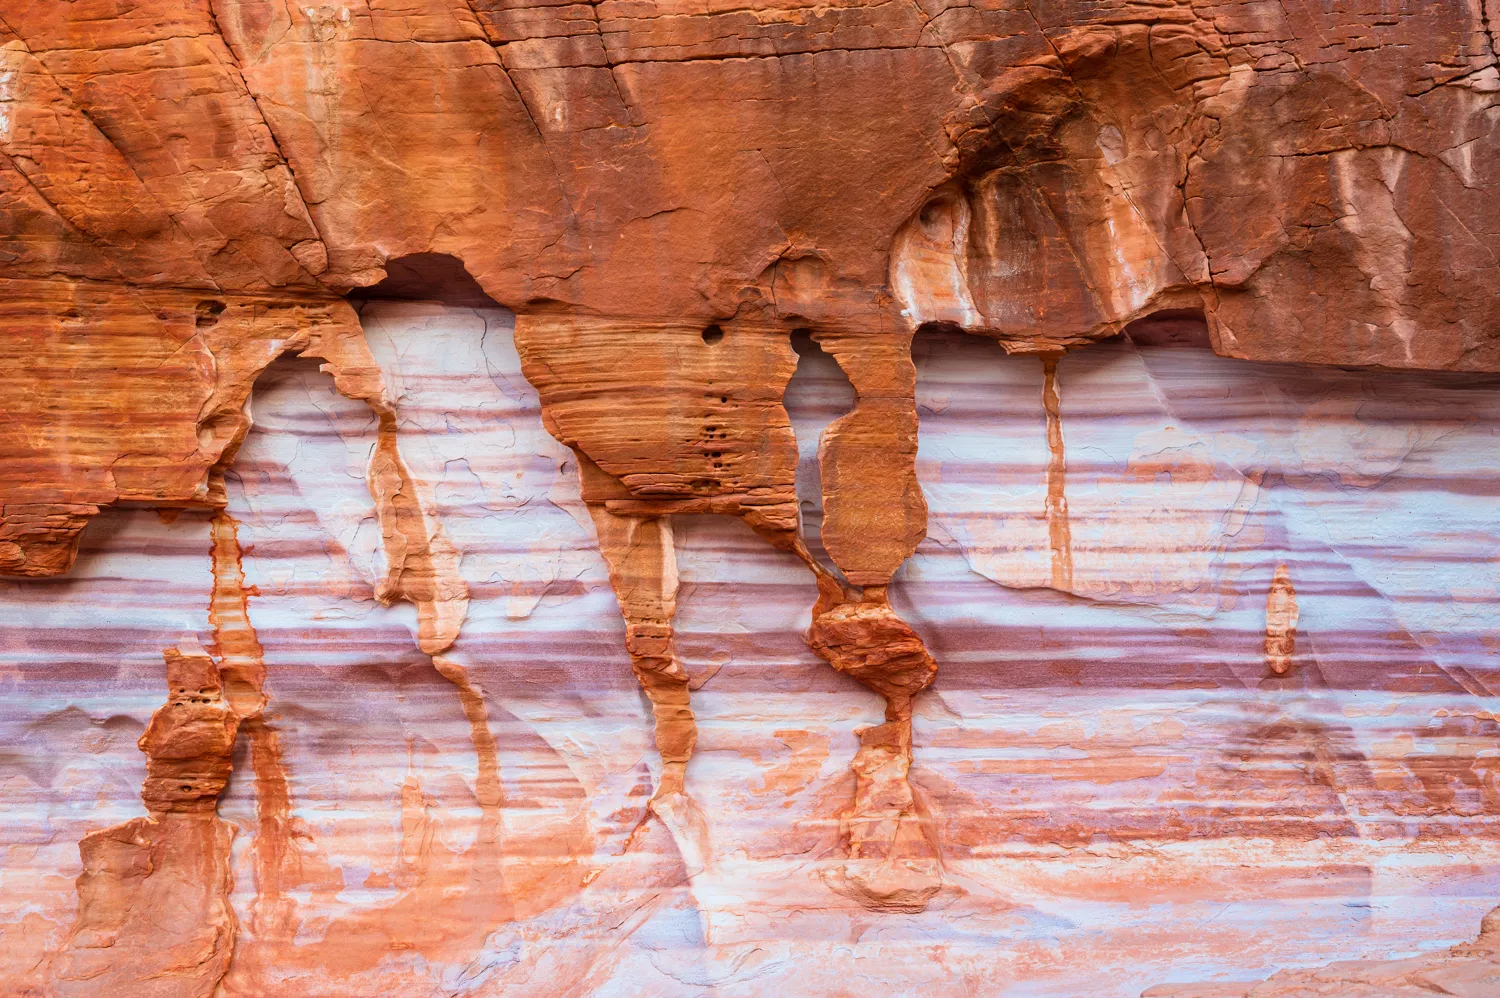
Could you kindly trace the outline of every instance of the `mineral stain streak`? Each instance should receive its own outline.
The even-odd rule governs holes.
[[[255,591],[246,584],[238,523],[225,506],[215,510],[210,523],[212,580],[209,617],[221,675],[224,679],[231,704],[249,741],[249,756],[254,780],[257,820],[254,848],[257,890],[250,914],[250,925],[256,936],[275,932],[275,926],[284,924],[294,904],[283,897],[288,885],[285,870],[295,853],[291,792],[281,754],[279,733],[264,715],[269,702],[263,649],[250,616],[249,596]],[[216,474],[210,482],[212,492],[227,502],[222,474]]]
[[[418,610],[418,643],[438,673],[455,687],[479,767],[474,793],[481,812],[472,846],[455,852],[441,843],[440,826],[414,770],[401,785],[401,841],[395,857],[394,882],[403,889],[395,902],[355,908],[325,923],[311,942],[305,938],[310,922],[322,923],[325,917],[293,896],[311,890],[315,893],[338,872],[315,853],[312,838],[291,813],[291,793],[280,758],[277,731],[258,715],[247,722],[256,777],[258,832],[255,845],[257,889],[249,932],[223,982],[224,993],[235,996],[273,993],[314,972],[344,978],[372,970],[388,951],[413,951],[435,959],[460,960],[472,953],[492,930],[514,917],[515,904],[506,881],[502,819],[503,792],[497,747],[482,690],[450,653],[467,605],[467,589],[457,572],[457,552],[423,510],[416,482],[399,455],[394,412],[375,398],[379,436],[370,461],[367,479],[382,529],[388,570],[376,593],[383,603],[403,598]],[[237,557],[215,562],[215,634],[239,637],[238,648],[259,650],[250,621],[232,526],[224,543],[214,546]],[[264,678],[264,666],[248,659],[235,663],[242,675]],[[250,684],[262,704],[265,688]],[[221,510],[214,523],[232,520]]]
[[[663,765],[649,807],[670,828],[690,874],[701,872],[713,861],[706,821],[698,804],[688,795],[685,784],[687,767],[699,737],[690,701],[689,677],[672,644],[678,582],[677,565],[670,518],[613,514],[596,503],[588,505],[626,627],[626,648],[635,675],[651,705],[657,749]]]
[[[212,583],[208,611],[215,657],[197,652],[164,651],[169,697],[139,740],[149,771],[141,794],[150,815],[88,836],[80,844],[86,870],[79,880],[79,918],[67,946],[52,966],[51,981],[58,994],[91,994],[207,996],[229,970],[239,925],[231,906],[230,845],[235,831],[215,813],[231,771],[231,754],[239,730],[247,731],[256,790],[258,824],[255,845],[258,888],[250,923],[259,934],[288,917],[283,870],[292,851],[290,799],[276,732],[267,722],[264,653],[250,617],[237,521],[222,506],[213,512],[209,528]],[[224,498],[223,477],[216,472],[209,484],[213,495]]]
[[[938,836],[911,784],[913,700],[934,681],[936,658],[890,603],[892,579],[927,533],[909,338],[929,324],[1042,356],[1048,449],[1045,508],[1051,587],[1070,591],[1097,536],[1076,480],[1071,524],[1056,359],[1154,316],[1202,317],[1201,358],[1450,372],[1500,371],[1500,271],[1494,3],[1405,5],[1392,17],[1340,4],[1139,4],[980,5],[941,19],[895,3],[788,11],[761,3],[679,12],[591,6],[581,34],[576,6],[447,2],[304,7],[229,0],[113,3],[11,4],[0,22],[0,201],[0,575],[39,580],[69,573],[88,520],[112,504],[222,508],[222,474],[249,425],[245,402],[259,371],[285,352],[324,359],[340,393],[371,406],[379,432],[366,472],[388,565],[375,597],[416,607],[418,647],[453,687],[477,758],[478,834],[451,848],[413,736],[408,772],[389,782],[401,810],[385,905],[341,901],[343,871],[296,825],[232,518],[214,516],[213,657],[190,645],[164,651],[169,694],[144,734],[146,815],[84,837],[77,921],[51,962],[51,988],[68,997],[303,993],[378,967],[384,989],[441,987],[460,991],[492,927],[570,893],[524,890],[506,876],[504,788],[485,695],[459,642],[470,598],[436,514],[435,485],[411,474],[397,445],[397,415],[346,295],[404,255],[462,257],[483,293],[516,313],[516,346],[548,432],[578,454],[583,494],[621,611],[631,666],[649,702],[662,767],[651,803],[692,872],[715,871],[706,817],[687,791],[698,730],[677,645],[673,514],[732,515],[810,566],[819,588],[806,640],[816,654],[886,700],[883,722],[861,730],[837,888],[874,910],[916,912],[942,888]],[[1441,745],[1392,698],[1408,729],[1376,739],[1373,719],[1348,717],[1351,752],[1376,771],[1357,806],[1379,834],[1339,837],[1351,883],[1401,865],[1411,826],[1474,851],[1468,868],[1492,871],[1491,714],[1446,714]],[[1054,786],[1033,792],[1032,843],[1067,853],[1177,841],[1265,843],[1271,864],[1287,860],[1329,803],[1239,805],[1269,784],[1169,761],[1165,752],[1117,782],[1158,779],[1136,796],[1073,802]],[[1400,596],[1347,633],[1362,692],[1458,698],[1436,657],[1481,655],[1446,633],[1493,594],[1447,556],[1440,614]],[[837,360],[858,398],[820,444],[826,566],[808,556],[797,519],[796,446],[781,398],[795,362],[786,337],[803,328]],[[1300,990],[1363,986],[1468,995],[1494,991],[1494,916],[1476,943],[1404,967],[1337,967]],[[229,906],[231,829],[215,813],[239,729],[247,731],[258,799],[255,906],[241,927]],[[1273,674],[1292,667],[1299,610],[1289,575],[1280,567],[1267,595],[1264,661]],[[1077,667],[1026,661],[1017,700],[1111,673],[1118,649],[1095,647]],[[1492,467],[1451,454],[1466,531],[1484,518]],[[977,789],[975,848],[1011,841],[1017,808]],[[1324,384],[1282,396],[1225,393],[1247,434]],[[1153,677],[1164,699],[1230,683],[1207,654],[1201,674]],[[1061,960],[1136,969],[1150,942],[1122,957],[1075,944]],[[1334,465],[1391,429],[1377,417],[1331,450]],[[1066,742],[1024,761],[1029,776],[1067,772]],[[547,966],[520,937],[504,957],[540,981]],[[984,957],[1031,970],[1039,953],[990,949]],[[1225,752],[1208,721],[1179,736]],[[1302,939],[1271,957],[1315,964]],[[1125,565],[1104,583],[1121,590],[1142,580]],[[573,825],[560,852],[589,850]],[[717,964],[692,986],[717,990]],[[1491,650],[1492,627],[1468,643]]]
[[[884,723],[858,730],[860,745],[850,766],[855,779],[854,798],[839,819],[849,863],[823,875],[831,888],[876,911],[920,912],[943,886],[942,867],[938,848],[909,778],[912,761],[912,703],[915,696],[932,683],[938,666],[915,631],[889,607],[887,586],[852,587],[811,554],[799,527],[798,531],[758,530],[772,545],[797,555],[814,575],[819,593],[806,637],[810,649],[832,667],[882,696],[886,702]]]
[[[244,590],[233,520],[221,511],[215,515],[211,533],[215,584],[210,606],[217,646],[232,648],[233,662],[218,662],[200,651],[164,650],[169,695],[138,742],[147,759],[147,777],[140,793],[149,815],[86,836],[79,846],[85,870],[78,880],[79,913],[71,936],[51,966],[50,981],[58,995],[210,995],[230,965],[238,924],[231,903],[230,845],[235,831],[215,813],[232,768],[230,756],[242,721],[258,717],[264,704],[258,642],[243,613]],[[224,677],[236,685],[227,697]],[[220,619],[232,622],[221,632]]]
[[[851,585],[846,574],[832,570],[811,554],[800,518],[795,532],[763,526],[758,532],[774,546],[793,552],[812,572],[819,591],[806,637],[811,650],[834,668],[886,699],[885,723],[857,730],[861,745],[850,765],[855,779],[854,798],[841,816],[840,825],[849,863],[824,875],[831,888],[876,911],[919,912],[937,893],[943,884],[940,854],[909,777],[913,760],[911,723],[913,698],[934,680],[938,667],[919,636],[889,606],[888,585]],[[820,443],[820,459],[834,488],[852,469],[836,464],[840,430],[851,435],[860,428],[860,403],[857,395],[855,409],[829,427]],[[874,528],[870,540],[886,541],[886,528]],[[886,513],[878,505],[886,497],[876,493],[873,513]]]
[[[207,996],[222,984],[229,994],[257,994],[299,961],[322,969],[336,964],[323,947],[293,944],[304,923],[290,892],[306,884],[298,830],[277,731],[264,717],[269,701],[263,648],[251,620],[238,523],[228,511],[223,471],[214,469],[207,486],[212,583],[208,609],[213,655],[166,650],[169,701],[157,711],[139,743],[149,762],[142,794],[149,816],[88,835],[80,844],[85,870],[79,881],[79,915],[68,941],[54,959],[49,973],[58,994],[91,994]],[[482,816],[474,847],[447,862],[435,863],[425,819],[406,829],[417,836],[409,889],[396,904],[336,921],[349,932],[421,936],[417,949],[435,952],[456,941],[448,922],[417,917],[439,897],[465,899],[456,953],[466,952],[513,911],[505,885],[500,810],[503,802],[498,755],[482,694],[461,664],[441,653],[451,648],[467,604],[467,590],[456,571],[456,553],[421,511],[415,485],[397,449],[395,416],[377,392],[362,392],[381,418],[367,478],[384,534],[389,572],[378,593],[383,600],[406,599],[418,608],[419,642],[438,672],[457,689],[480,769],[476,791]],[[230,757],[239,730],[247,732],[256,791],[257,831],[254,844],[256,888],[245,951],[231,966],[239,924],[229,901],[232,828],[215,813],[232,767]],[[250,425],[246,418],[225,451],[225,463],[231,462]],[[402,792],[407,809],[422,795],[411,779]],[[362,950],[378,960],[379,946]],[[171,909],[165,925],[156,912]]]
[[[1287,565],[1283,563],[1277,565],[1266,599],[1266,626],[1264,642],[1265,661],[1270,670],[1277,675],[1285,675],[1291,668],[1295,651],[1299,609],[1296,595]]]
[[[795,553],[814,575],[819,592],[806,638],[810,649],[834,668],[886,699],[885,722],[856,731],[861,743],[850,766],[855,779],[855,796],[840,818],[840,829],[850,862],[823,875],[831,888],[876,911],[920,912],[943,886],[940,852],[909,777],[913,760],[911,723],[913,698],[933,682],[938,666],[917,634],[889,607],[887,586],[852,587],[811,554],[800,528],[796,534],[763,530],[762,535],[775,546]]]
[[[384,403],[371,402],[379,418],[378,440],[366,476],[381,525],[388,570],[375,594],[384,604],[399,599],[412,603],[418,610],[418,645],[426,655],[436,655],[450,648],[458,636],[468,605],[468,590],[457,570],[458,554],[435,520],[428,516],[417,493],[417,485],[400,454],[397,444],[397,414]]]
[[[1066,463],[1062,427],[1060,398],[1057,386],[1057,366],[1062,354],[1048,353],[1042,356],[1044,379],[1042,398],[1046,417],[1046,432],[1049,457],[1046,476],[1047,494],[1045,510],[1051,550],[1051,587],[1060,591],[1071,591],[1073,580],[1072,545],[1066,494]]]
[[[210,522],[212,584],[208,617],[213,637],[213,651],[219,661],[227,699],[241,721],[259,717],[266,705],[264,652],[250,619],[248,598],[252,591],[247,585],[243,569],[243,552],[238,534],[239,524],[225,507],[215,509]],[[211,480],[211,488],[222,496],[224,490],[222,475]]]
[[[938,667],[918,636],[889,606],[885,587],[869,587],[852,600],[824,585],[815,608],[808,640],[813,651],[837,669],[886,699],[885,723],[859,730],[860,747],[851,765],[855,778],[855,799],[840,821],[850,862],[829,878],[830,885],[874,910],[920,912],[942,887],[942,864],[909,778],[912,762],[912,699],[935,678]]]

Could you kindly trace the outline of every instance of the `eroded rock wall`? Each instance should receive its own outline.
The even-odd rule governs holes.
[[[1220,359],[1205,350],[1114,341],[1048,364],[957,333],[922,333],[913,348],[914,398],[921,422],[914,468],[929,507],[928,534],[893,579],[886,600],[941,667],[912,705],[909,763],[879,693],[828,666],[808,642],[820,577],[738,517],[703,509],[657,518],[649,555],[672,599],[670,656],[691,706],[692,752],[670,788],[671,748],[630,673],[643,652],[597,521],[636,522],[589,501],[576,454],[548,433],[505,310],[369,301],[359,319],[395,414],[397,449],[430,538],[441,530],[469,603],[458,638],[441,653],[424,652],[421,604],[380,600],[392,548],[367,471],[382,445],[382,417],[306,359],[279,360],[254,384],[250,429],[223,481],[224,511],[106,510],[67,578],[4,582],[11,804],[3,824],[7,990],[18,993],[111,993],[278,994],[842,993],[854,974],[922,993],[1136,994],[1163,981],[1250,980],[1335,961],[1392,959],[1464,942],[1498,897],[1493,705],[1497,627],[1494,561],[1455,553],[1495,547],[1500,525],[1490,493],[1500,391],[1491,377],[1318,370]],[[164,685],[162,651],[254,684],[215,817],[155,814],[156,739],[135,740],[185,695]],[[817,438],[856,404],[836,359],[806,338],[787,342],[785,421],[793,493],[823,565]],[[124,891],[147,911],[159,903],[198,913],[176,941],[203,947],[193,973],[123,955],[131,925],[98,930]],[[101,845],[126,837],[168,859],[101,883]],[[1475,974],[1476,957],[1439,955],[1344,975]],[[1284,673],[1265,651],[1287,613],[1267,611],[1284,576],[1299,612]],[[1064,514],[1071,576],[1058,585],[1055,519]],[[235,697],[192,684],[199,712]]]
[[[766,5],[708,10],[664,3],[512,4],[470,0],[282,6],[251,0],[17,0],[0,15],[0,566],[5,592],[21,820],[6,825],[7,987],[38,994],[841,993],[855,978],[922,992],[1132,993],[1154,982],[1273,976],[1269,988],[1307,985],[1287,967],[1457,944],[1494,891],[1495,408],[1498,64],[1493,0],[1402,6],[1284,2]],[[1490,935],[1421,963],[1310,978],[1335,987],[1483,987]]]

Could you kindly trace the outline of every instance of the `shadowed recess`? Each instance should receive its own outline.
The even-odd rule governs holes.
[[[450,305],[474,307],[491,307],[497,304],[483,289],[457,257],[442,253],[415,253],[388,260],[385,265],[386,277],[376,284],[352,289],[347,296],[356,303],[373,300],[408,300],[439,301]]]
[[[1205,315],[1201,309],[1162,309],[1127,324],[1122,332],[1137,346],[1211,349],[1211,340]]]
[[[793,331],[791,343],[798,356],[798,366],[784,393],[783,402],[793,425],[799,451],[796,484],[803,534],[809,550],[816,559],[838,572],[822,543],[821,532],[823,517],[822,478],[818,454],[823,435],[830,423],[854,409],[855,392],[847,376],[834,359],[817,344],[805,328]]]

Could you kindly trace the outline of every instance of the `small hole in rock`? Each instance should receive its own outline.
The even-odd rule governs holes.
[[[205,300],[198,303],[196,307],[196,317],[195,324],[199,327],[205,327],[215,324],[227,307],[225,303],[220,301]]]
[[[704,328],[701,335],[704,343],[711,345],[716,344],[723,340],[725,333],[721,326],[714,324],[710,324]]]

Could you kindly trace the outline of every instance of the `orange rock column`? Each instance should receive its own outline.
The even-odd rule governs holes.
[[[854,759],[855,798],[842,823],[850,857],[839,886],[868,907],[885,910],[919,911],[942,887],[939,853],[923,827],[919,803],[908,778],[912,761],[912,698],[932,682],[938,667],[918,635],[888,604],[888,582],[925,535],[927,506],[914,470],[916,450],[915,368],[910,358],[910,333],[874,338],[815,330],[814,336],[846,373],[857,394],[855,409],[829,426],[820,447],[824,507],[823,544],[849,584],[843,587],[820,575],[820,592],[808,638],[812,651],[886,699],[885,723],[859,731],[861,746]]]

